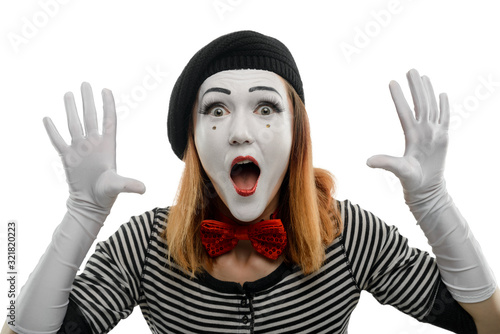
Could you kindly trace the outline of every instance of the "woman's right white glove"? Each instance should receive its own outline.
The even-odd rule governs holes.
[[[50,118],[45,117],[43,121],[51,142],[61,156],[69,189],[69,197],[67,201],[67,212],[54,233],[50,244],[23,288],[16,302],[16,317],[15,326],[9,326],[16,333],[57,333],[65,316],[73,281],[80,266],[95,239],[119,193],[124,192],[145,193],[145,185],[139,181],[123,177],[116,173],[116,113],[112,92],[106,88],[102,92],[104,110],[103,117],[103,132],[99,133],[92,91],[89,83],[82,83],[81,88],[83,104],[84,132],[77,111],[73,94],[69,91],[64,97],[69,130],[72,138],[71,145],[67,145],[58,132]]]

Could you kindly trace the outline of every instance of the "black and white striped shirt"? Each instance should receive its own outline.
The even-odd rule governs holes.
[[[130,314],[135,306],[139,305],[152,333],[346,333],[351,313],[357,305],[362,290],[370,292],[381,304],[388,304],[421,321],[431,311],[440,279],[435,261],[426,253],[408,246],[407,239],[401,236],[395,227],[387,225],[371,213],[347,201],[339,202],[345,231],[326,249],[326,260],[321,269],[312,274],[305,276],[298,267],[283,264],[270,275],[254,282],[245,283],[243,287],[237,283],[219,281],[206,273],[192,280],[178,268],[168,263],[166,257],[167,250],[164,241],[160,236],[166,225],[167,209],[155,209],[133,218],[106,241],[98,243],[96,251],[89,260],[83,273],[76,278],[70,298],[80,307],[94,333],[105,333]]]

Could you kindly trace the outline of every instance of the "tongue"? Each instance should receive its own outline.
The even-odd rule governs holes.
[[[231,177],[236,187],[237,187],[243,190],[249,190],[253,188],[257,182],[260,174],[260,170],[256,165],[252,163],[247,164],[235,165],[231,172]]]

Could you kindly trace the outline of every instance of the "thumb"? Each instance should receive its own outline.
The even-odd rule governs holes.
[[[102,183],[103,187],[103,193],[111,197],[116,197],[120,193],[124,192],[129,193],[135,193],[142,194],[146,191],[145,185],[141,182],[137,180],[130,178],[124,177],[119,175],[114,172],[109,172],[111,173],[106,173],[105,178],[106,180]]]
[[[376,155],[369,158],[366,163],[369,167],[374,168],[379,168],[384,169],[393,173],[399,178],[403,174],[404,168],[404,159],[401,157],[396,157],[385,155]]]

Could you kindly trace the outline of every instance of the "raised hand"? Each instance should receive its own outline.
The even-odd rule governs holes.
[[[448,141],[448,131],[450,119],[449,102],[446,94],[441,94],[439,110],[430,81],[426,76],[420,77],[419,73],[413,69],[407,75],[414,103],[415,114],[408,105],[398,84],[392,80],[390,89],[404,132],[406,145],[403,157],[394,157],[383,155],[372,156],[366,163],[371,167],[385,169],[394,173],[402,183],[406,202],[428,240],[436,259],[441,278],[455,300],[459,302],[474,319],[479,332],[498,332],[499,324],[500,292],[496,287],[495,277],[490,269],[478,243],[464,218],[447,192],[443,174]]]
[[[413,68],[407,74],[409,84],[414,104],[414,113],[408,104],[398,83],[392,80],[389,87],[405,136],[405,151],[403,157],[395,157],[384,155],[377,155],[368,159],[367,165],[373,168],[383,168],[395,174],[401,181],[405,194],[406,201],[409,205],[418,203],[409,203],[416,201],[425,201],[428,196],[435,196],[437,192],[444,191],[444,179],[443,175],[448,142],[448,131],[450,118],[449,103],[446,93],[440,94],[440,106],[438,107],[432,86],[428,77],[421,75]]]
[[[106,89],[102,93],[104,103],[103,132],[99,134],[95,107],[91,88],[88,83],[83,83],[81,87],[83,103],[84,133],[77,111],[72,93],[67,93],[64,98],[70,134],[72,139],[68,146],[58,132],[50,118],[44,118],[44,124],[50,139],[61,157],[65,170],[70,194],[67,203],[67,212],[54,232],[50,243],[35,269],[31,274],[16,301],[17,309],[15,324],[10,329],[22,333],[58,333],[66,313],[70,291],[76,274],[87,253],[97,236],[118,194],[122,192],[144,193],[145,187],[141,182],[119,176],[116,172],[116,114],[112,92]]]
[[[145,185],[139,181],[123,177],[116,173],[116,114],[113,96],[111,91],[103,88],[102,95],[104,108],[103,117],[103,130],[101,135],[98,130],[97,119],[91,86],[87,83],[82,83],[81,88],[83,104],[84,133],[77,111],[73,94],[69,92],[65,94],[64,99],[69,129],[71,136],[71,144],[68,146],[57,130],[50,118],[46,117],[43,121],[51,142],[61,157],[65,171],[70,193],[68,204],[99,211],[107,214],[119,193],[124,192],[145,193]]]

